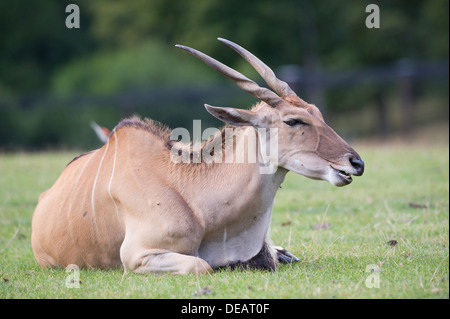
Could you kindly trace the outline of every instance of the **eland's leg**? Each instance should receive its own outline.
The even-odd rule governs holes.
[[[140,273],[146,273],[199,274],[211,272],[212,268],[204,259],[197,257],[198,250],[203,234],[203,228],[201,223],[181,197],[169,189],[147,189],[147,194],[163,194],[169,204],[159,203],[154,205],[150,205],[145,209],[147,202],[142,202],[137,205],[132,200],[126,203],[128,208],[125,214],[125,236],[120,249],[120,259],[125,270]],[[159,199],[152,199],[150,195],[146,200],[150,203]]]
[[[140,253],[134,253],[126,252],[121,249],[121,257],[125,271],[130,270],[137,273],[161,273],[184,274],[192,273],[193,274],[200,274],[212,272],[212,269],[206,261],[198,257],[178,253],[166,250],[156,249],[147,250]]]

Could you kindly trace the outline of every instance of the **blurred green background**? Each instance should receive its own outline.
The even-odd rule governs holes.
[[[123,118],[134,113],[160,121],[170,126],[191,128],[193,119],[202,119],[202,128],[222,126],[204,110],[203,103],[220,106],[249,107],[257,101],[198,60],[173,46],[178,43],[197,48],[263,84],[256,72],[235,52],[216,40],[217,36],[227,38],[245,47],[273,68],[279,77],[289,82],[299,95],[309,102],[317,104],[332,127],[346,138],[364,138],[388,141],[394,138],[409,139],[424,134],[435,134],[431,138],[448,140],[449,100],[448,96],[449,26],[449,4],[448,0],[342,1],[237,0],[219,1],[138,0],[124,1],[100,0],[65,1],[57,0],[17,0],[0,2],[0,150],[87,149],[99,147],[101,143],[89,125],[91,120],[111,129]],[[78,4],[80,11],[80,29],[68,29],[65,24],[66,16],[65,7],[71,3]],[[366,5],[376,3],[380,9],[380,29],[366,28]]]

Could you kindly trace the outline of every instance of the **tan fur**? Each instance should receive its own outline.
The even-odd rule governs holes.
[[[284,157],[284,140],[290,140],[285,146],[309,154],[315,154],[315,161],[324,160],[339,166],[340,159],[335,149],[337,144],[343,153],[352,152],[351,148],[315,116],[298,108],[287,110],[287,105],[276,111],[267,105],[259,105],[251,111],[260,115],[273,126],[277,125],[284,113],[298,113],[316,123],[303,129],[310,129],[309,136],[302,144],[302,134],[288,134],[292,127],[279,124],[280,150],[280,167],[275,175],[262,175],[257,172],[258,164],[247,163],[175,164],[170,161],[168,142],[169,131],[152,121],[141,121],[136,118],[125,120],[116,127],[107,143],[100,149],[80,157],[69,164],[53,186],[41,196],[33,218],[32,244],[36,258],[41,266],[65,266],[76,263],[79,267],[107,268],[120,267],[140,272],[170,271],[176,273],[211,271],[210,263],[217,267],[245,260],[239,257],[218,256],[208,263],[201,258],[202,246],[216,248],[224,241],[225,232],[227,238],[237,237],[264,215],[265,211],[270,208],[276,192],[284,177],[286,170],[282,168]],[[266,239],[267,230],[258,238],[261,248]],[[208,259],[213,253],[207,252]]]
[[[223,194],[223,175],[234,165],[230,164],[208,166],[204,164],[171,164],[164,140],[147,131],[141,125],[123,125],[118,126],[105,146],[100,149],[79,158],[67,166],[52,188],[41,197],[33,217],[32,244],[37,261],[43,266],[65,266],[76,263],[79,267],[109,268],[121,266],[120,256],[126,269],[138,269],[147,251],[154,249],[173,252],[196,256],[203,237],[213,236],[218,227],[217,220],[228,220],[232,223],[239,224],[238,210],[232,214],[225,212],[222,207],[247,206],[246,199],[236,202],[235,198],[245,189],[238,187],[230,187],[233,192]],[[258,186],[248,174],[229,176],[230,186],[240,184],[243,177],[250,184],[246,186],[256,192]],[[213,203],[204,203],[210,196],[198,196],[206,191],[215,199]],[[183,273],[200,263],[198,257],[186,270],[174,271]],[[139,248],[144,249],[136,255],[129,251]],[[211,268],[205,263],[204,268],[195,270],[202,272]],[[116,150],[117,152],[114,176],[112,170]],[[112,177],[111,198],[107,189]],[[237,165],[242,170],[247,171],[244,165]]]

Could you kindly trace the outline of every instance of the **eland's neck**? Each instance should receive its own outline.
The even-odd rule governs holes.
[[[274,137],[270,134],[264,134],[252,127],[237,128],[233,127],[226,127],[219,133],[201,146],[202,154],[202,163],[193,163],[192,159],[200,154],[192,155],[190,163],[178,163],[173,166],[177,176],[174,179],[178,190],[196,213],[202,215],[207,228],[213,229],[220,226],[217,221],[221,223],[233,223],[234,221],[245,224],[245,218],[257,219],[271,209],[275,195],[285,177],[287,170],[276,166],[271,159],[279,154],[271,154],[270,139]],[[265,156],[260,156],[264,147]],[[241,218],[245,215],[244,222]],[[220,141],[226,145],[220,145]]]

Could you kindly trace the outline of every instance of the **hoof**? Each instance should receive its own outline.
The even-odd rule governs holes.
[[[282,263],[291,263],[299,261],[299,258],[295,256],[289,252],[285,249],[279,246],[274,246],[275,249],[277,254],[278,261]]]

